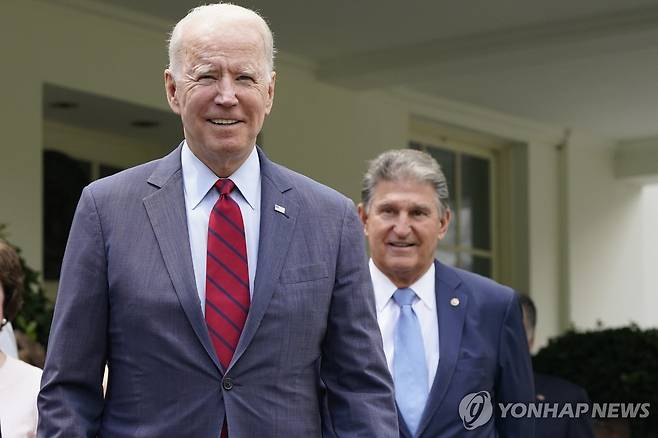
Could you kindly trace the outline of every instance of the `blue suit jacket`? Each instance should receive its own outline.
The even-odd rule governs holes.
[[[465,271],[447,266],[435,260],[437,310],[438,314],[440,356],[437,372],[416,436],[424,438],[451,437],[480,437],[533,438],[533,421],[502,417],[496,411],[497,403],[518,402],[530,403],[534,400],[533,378],[530,357],[518,298],[513,290],[484,277]],[[491,398],[493,416],[488,422],[471,430],[466,429],[459,411],[460,402],[466,395],[486,390]],[[399,420],[401,436],[405,438],[412,437],[401,416]]]
[[[82,193],[66,250],[39,400],[39,437],[218,437],[226,416],[230,437],[321,437],[321,395],[325,386],[329,413],[337,436],[397,437],[398,431],[392,385],[382,348],[364,248],[362,229],[352,202],[337,192],[269,161],[259,149],[262,180],[261,224],[257,273],[250,311],[231,364],[225,369],[219,364],[209,337],[195,285],[187,228],[179,147],[166,157],[90,184]],[[106,400],[102,398],[101,381],[106,360],[110,369]],[[274,210],[275,204],[285,207],[285,215]]]

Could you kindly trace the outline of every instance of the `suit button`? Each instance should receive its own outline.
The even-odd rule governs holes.
[[[232,389],[233,387],[233,383],[231,378],[229,377],[227,377],[223,379],[222,384],[223,389],[228,391]]]

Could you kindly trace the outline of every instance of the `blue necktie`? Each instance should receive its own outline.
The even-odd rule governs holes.
[[[416,434],[428,395],[428,374],[423,341],[420,325],[416,315],[411,306],[416,296],[412,288],[397,289],[392,297],[400,307],[400,313],[395,331],[394,354],[393,364],[394,372],[395,396],[398,407],[412,435]]]

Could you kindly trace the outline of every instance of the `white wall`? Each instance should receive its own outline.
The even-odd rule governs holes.
[[[570,253],[570,298],[571,319],[577,327],[594,327],[599,320],[606,326],[626,325],[632,321],[639,323],[647,322],[644,313],[647,305],[644,280],[643,253],[644,247],[642,187],[615,178],[613,169],[614,145],[604,142],[581,138],[574,139],[569,149],[569,165],[570,191],[569,195]]]
[[[643,263],[642,264],[644,271],[643,285],[642,289],[644,293],[642,310],[643,316],[640,320],[642,325],[654,327],[658,326],[658,287],[658,271],[657,267],[658,261],[658,184],[644,187],[641,194],[641,201],[643,213],[642,234],[643,232],[644,247],[641,255]]]
[[[528,165],[529,185],[529,205],[530,215],[529,219],[530,277],[530,288],[529,293],[536,305],[538,314],[535,345],[536,349],[541,348],[546,342],[548,338],[560,332],[560,278],[562,274],[560,266],[559,227],[560,204],[558,186],[559,171],[558,166],[558,153],[555,147],[558,141],[551,144],[534,142],[529,145],[529,161]]]

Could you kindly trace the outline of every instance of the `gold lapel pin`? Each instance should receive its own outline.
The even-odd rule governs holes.
[[[450,300],[450,302],[451,306],[455,307],[459,305],[460,304],[460,300],[458,298],[454,297]]]

